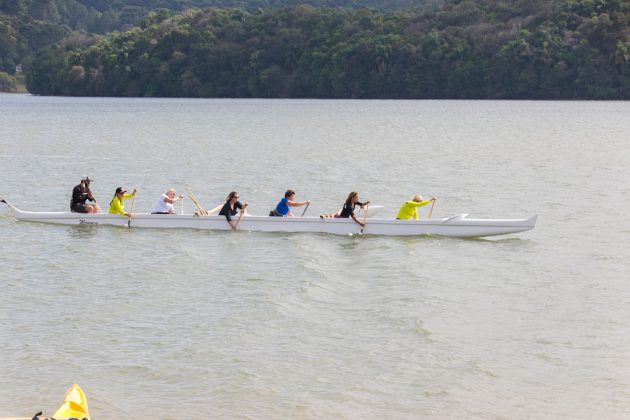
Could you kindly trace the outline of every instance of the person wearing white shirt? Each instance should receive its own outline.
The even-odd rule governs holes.
[[[173,188],[171,188],[166,191],[154,205],[151,211],[152,214],[175,214],[173,203],[184,198],[181,193],[176,199],[176,190]]]

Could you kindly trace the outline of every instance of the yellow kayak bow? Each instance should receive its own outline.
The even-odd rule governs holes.
[[[75,418],[82,419],[86,418],[90,420],[87,400],[84,393],[77,384],[73,384],[66,394],[63,404],[60,407],[53,415],[54,418]]]

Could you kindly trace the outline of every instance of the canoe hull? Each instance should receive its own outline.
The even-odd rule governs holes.
[[[524,219],[470,219],[465,214],[442,219],[420,220],[401,220],[374,218],[369,218],[363,234],[395,236],[437,235],[455,237],[483,237],[523,232],[534,228],[537,220],[537,215]],[[129,225],[129,219],[123,216],[106,214],[83,214],[64,212],[26,212],[10,206],[14,216],[19,220],[35,222],[85,226],[97,226],[101,225],[123,227],[173,229],[192,229],[226,231],[231,229],[224,216],[165,215],[134,214]],[[351,219],[322,219],[318,217],[288,218],[261,216],[243,216],[238,225],[238,230],[257,232],[306,232],[345,235],[361,233],[361,227]]]

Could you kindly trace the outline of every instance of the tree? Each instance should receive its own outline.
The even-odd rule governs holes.
[[[7,73],[3,72],[0,72],[0,91],[3,92],[15,92],[17,89],[17,82],[15,78]]]
[[[624,74],[625,66],[626,62],[630,59],[630,42],[625,42],[621,40],[617,40],[616,46],[614,54],[614,58],[615,64],[619,65],[619,70],[622,75]]]

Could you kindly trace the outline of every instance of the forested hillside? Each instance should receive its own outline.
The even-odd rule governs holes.
[[[73,30],[81,30],[98,33],[105,33],[115,30],[127,30],[134,26],[138,26],[144,16],[151,11],[162,8],[178,12],[193,8],[215,7],[220,8],[240,8],[250,11],[255,11],[259,9],[282,8],[303,4],[321,7],[354,9],[367,7],[379,10],[411,9],[430,4],[436,4],[440,0],[276,0],[0,0],[0,14],[23,18],[28,17],[35,20],[66,26]]]
[[[32,65],[28,86],[30,92],[49,95],[255,97],[376,98],[616,98],[630,99],[630,78],[626,63],[630,57],[630,18],[628,1],[614,0],[542,1],[451,0],[444,7],[430,12],[401,11],[384,13],[373,10],[339,10],[301,6],[277,10],[256,11],[208,9],[173,16],[163,11],[150,14],[138,29],[112,34],[93,45],[77,48],[62,45],[41,51]]]
[[[140,25],[144,17],[151,11],[158,9],[182,12],[191,8],[220,7],[238,7],[244,10],[255,11],[259,9],[280,8],[298,4],[307,4],[337,8],[352,8],[369,7],[381,10],[410,9],[434,4],[442,0],[0,0],[0,73],[13,74],[18,63],[28,72],[32,55],[41,48],[55,43],[69,36],[63,43],[75,46],[93,42],[95,38],[89,34],[105,34],[115,30],[124,31]]]

